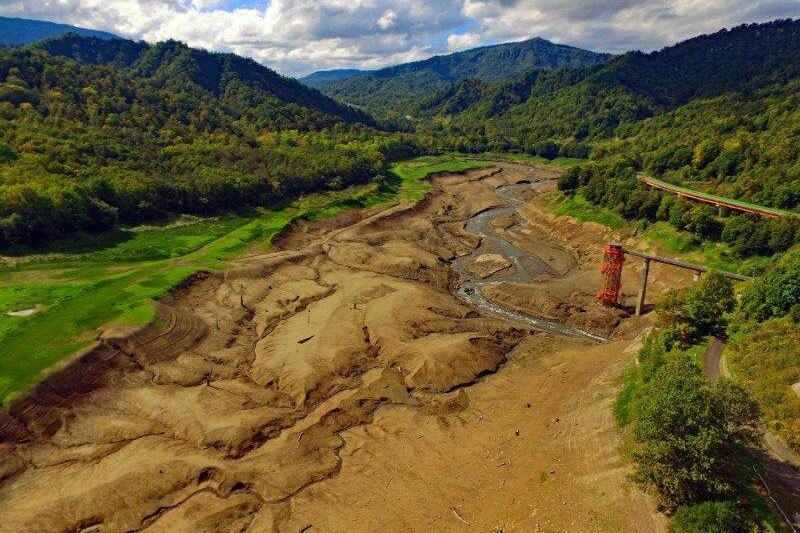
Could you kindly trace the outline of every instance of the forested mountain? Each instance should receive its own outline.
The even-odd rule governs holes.
[[[106,32],[81,28],[69,25],[43,21],[18,18],[0,17],[0,44],[11,45],[22,45],[69,33],[73,33],[84,36],[90,36],[108,40],[121,38],[113,34]]]
[[[545,140],[600,140],[625,135],[631,125],[643,119],[671,111],[697,98],[709,98],[736,92],[748,99],[760,89],[789,82],[800,75],[800,21],[778,21],[773,23],[746,25],[705,36],[701,36],[651,54],[632,52],[594,68],[528,72],[512,80],[490,85],[467,81],[446,87],[419,104],[418,112],[433,118],[434,128],[481,137],[499,147],[521,147]]]
[[[108,65],[126,69],[133,75],[147,78],[150,84],[165,88],[179,89],[189,84],[196,85],[219,98],[237,100],[246,105],[240,110],[258,114],[262,112],[257,109],[265,98],[276,98],[282,102],[295,104],[327,114],[337,116],[346,121],[372,124],[373,120],[369,115],[333,100],[291,78],[284,77],[251,59],[231,54],[214,53],[189,47],[182,43],[170,40],[153,45],[127,40],[108,41],[69,34],[62,37],[47,40],[35,45],[55,56],[64,56],[84,63]]]
[[[336,69],[334,70],[318,71],[299,79],[299,81],[309,86],[317,88],[333,82],[338,81],[358,75],[366,74],[370,71],[355,69]]]
[[[351,110],[296,82],[279,76],[249,60],[225,54],[209,54],[172,41],[153,46],[127,41],[107,41],[70,35],[41,45],[0,50],[0,246],[49,240],[76,230],[93,231],[112,227],[119,222],[135,222],[172,212],[209,213],[252,206],[270,205],[313,190],[335,189],[369,180],[380,173],[386,160],[413,151],[403,138],[381,134],[356,121],[367,116]]]
[[[555,44],[540,38],[526,41],[478,48],[443,56],[437,56],[424,60],[361,73],[339,81],[317,84],[325,93],[342,101],[350,103],[383,117],[398,117],[414,109],[416,101],[452,83],[471,78],[487,82],[494,82],[507,79],[532,69],[552,69],[598,65],[608,60],[611,56],[607,54],[600,54],[568,46]]]
[[[691,188],[773,207],[800,211],[800,21],[782,21],[766,24],[744,26],[691,41],[649,56],[635,54],[590,75],[576,85],[562,90],[563,110],[570,110],[566,99],[598,87],[597,78],[614,82],[604,95],[605,102],[629,103],[603,110],[590,103],[580,108],[586,116],[606,119],[569,131],[580,122],[577,115],[566,115],[564,129],[553,121],[549,131],[517,127],[526,115],[531,116],[530,100],[508,110],[504,115],[488,120],[496,130],[523,136],[556,134],[565,145],[574,144],[576,136],[593,141],[593,162],[571,172],[561,185],[567,191],[579,190],[588,200],[611,208],[629,219],[663,220],[705,238],[719,238],[728,243],[736,254],[745,255],[780,253],[800,241],[800,220],[777,219],[773,221],[745,216],[719,216],[715,210],[654,191],[637,180],[637,172],[642,171]],[[528,136],[529,147],[555,147],[550,141],[538,145]],[[465,116],[455,119],[466,126],[470,120]],[[634,113],[642,113],[647,119],[637,121]]]

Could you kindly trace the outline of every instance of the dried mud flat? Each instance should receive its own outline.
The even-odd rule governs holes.
[[[500,283],[486,287],[486,297],[500,306],[612,337],[604,346],[535,331],[524,325],[481,313],[456,298],[459,279],[449,262],[487,245],[463,229],[472,215],[503,204],[494,189],[504,184],[552,179],[554,172],[503,163],[500,168],[435,177],[433,194],[415,207],[400,204],[377,212],[345,215],[334,220],[297,225],[280,238],[280,251],[243,258],[226,274],[197,276],[159,305],[160,322],[130,336],[107,334],[101,344],[53,375],[0,417],[0,532],[333,532],[418,531],[557,532],[664,531],[664,521],[651,500],[628,482],[611,411],[617,377],[630,357],[623,352],[645,323],[609,313],[594,303],[600,245],[613,236],[544,214],[530,204],[495,226],[507,239],[548,265],[547,273],[528,284]],[[486,268],[485,275],[513,274],[514,269]],[[503,260],[489,256],[499,268]]]

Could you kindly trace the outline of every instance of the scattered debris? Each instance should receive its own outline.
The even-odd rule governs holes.
[[[451,507],[451,510],[456,518],[463,523],[469,526],[472,525],[464,519],[458,512],[455,507]]]
[[[311,336],[301,339],[298,342],[298,344],[304,344],[309,341],[315,337],[315,335],[311,335]]]

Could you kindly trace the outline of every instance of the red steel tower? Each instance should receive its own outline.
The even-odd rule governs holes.
[[[606,246],[604,250],[604,263],[601,269],[604,279],[604,288],[598,293],[597,298],[604,304],[608,306],[612,306],[617,304],[621,288],[622,288],[621,279],[622,270],[625,259],[623,247],[619,244],[612,243]]]

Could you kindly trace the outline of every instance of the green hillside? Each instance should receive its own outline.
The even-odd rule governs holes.
[[[378,133],[356,120],[370,118],[338,104],[317,92],[243,58],[194,50],[174,41],[153,46],[127,41],[106,41],[71,35],[36,46],[0,51],[0,247],[44,243],[74,231],[97,231],[175,213],[203,214],[272,205],[308,192],[339,188],[368,181],[383,171],[386,159],[414,152],[404,139]],[[80,61],[47,52],[57,53],[67,50]]]
[[[594,140],[627,136],[629,126],[643,119],[669,112],[697,98],[710,98],[736,92],[748,97],[761,88],[790,82],[800,75],[800,21],[777,21],[769,24],[747,25],[692,39],[650,54],[631,52],[595,68],[550,72],[528,72],[512,80],[484,88],[471,96],[469,108],[452,104],[454,89],[447,88],[425,101],[421,107],[429,112],[438,124],[446,123],[450,131],[482,136],[488,141],[503,139],[520,147],[528,141],[555,138]],[[458,113],[448,113],[448,109],[457,109]]]

